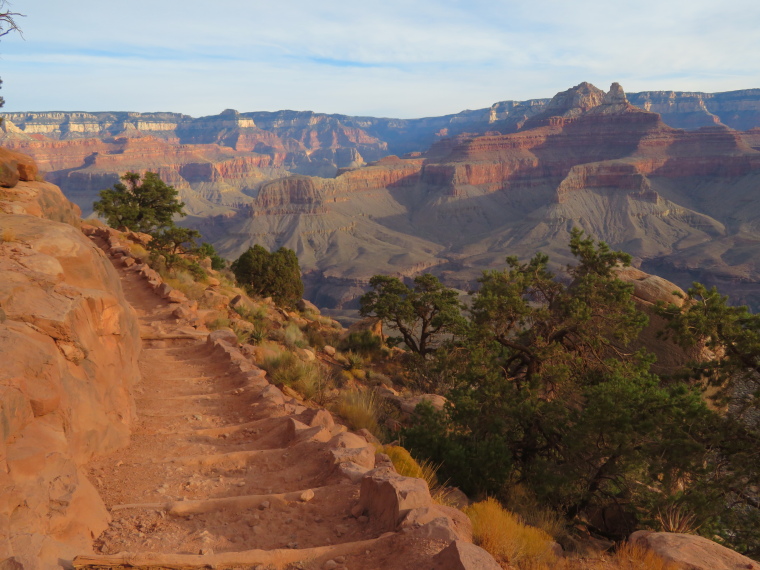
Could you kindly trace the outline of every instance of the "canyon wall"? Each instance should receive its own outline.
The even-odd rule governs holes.
[[[0,363],[0,498],[0,560],[13,559],[28,570],[57,567],[59,560],[90,549],[91,539],[107,527],[110,516],[81,466],[95,455],[110,452],[127,444],[135,412],[130,388],[140,379],[137,364],[140,339],[136,315],[124,298],[118,277],[108,259],[79,231],[79,212],[52,184],[35,181],[34,172],[11,187],[0,187]],[[1,151],[0,162],[12,165],[13,154]]]
[[[385,158],[363,167],[341,170],[335,178],[290,177],[265,183],[251,203],[231,214],[197,220],[195,224],[230,259],[255,243],[293,248],[299,256],[309,297],[322,306],[352,310],[372,274],[385,273],[408,276],[431,270],[451,286],[466,290],[474,288],[483,269],[503,267],[506,255],[530,256],[539,249],[551,254],[556,270],[573,261],[567,247],[572,227],[579,227],[591,235],[633,255],[635,264],[657,263],[694,267],[709,258],[711,270],[743,284],[730,290],[740,302],[760,302],[760,288],[746,284],[760,282],[760,250],[749,247],[734,249],[737,240],[755,244],[760,205],[751,190],[760,178],[760,157],[752,131],[741,133],[718,123],[695,130],[676,129],[665,124],[660,115],[632,105],[619,84],[604,92],[586,83],[561,93],[526,120],[521,130],[507,133],[463,134],[439,141],[424,153]],[[679,284],[686,288],[691,282],[677,278]]]

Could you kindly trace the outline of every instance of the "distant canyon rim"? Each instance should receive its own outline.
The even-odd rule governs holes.
[[[527,258],[540,249],[550,255],[557,268],[571,261],[566,243],[574,226],[634,256],[634,264],[686,287],[694,280],[717,286],[737,303],[760,306],[760,88],[720,93],[658,91],[627,94],[616,83],[606,92],[586,82],[546,99],[498,102],[488,108],[419,119],[390,119],[291,111],[242,113],[230,109],[215,116],[195,118],[175,113],[126,113],[46,112],[3,114],[0,136],[4,147],[31,155],[47,177],[88,214],[100,190],[112,186],[125,171],[154,171],[179,190],[190,216],[181,223],[197,228],[227,259],[234,259],[256,242],[270,248],[285,246],[296,251],[303,270],[307,299],[340,315],[354,312],[372,274],[384,273],[410,277],[429,270],[450,286],[466,291],[473,288],[482,270],[504,267],[507,254]]]

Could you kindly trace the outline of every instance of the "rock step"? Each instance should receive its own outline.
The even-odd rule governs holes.
[[[280,567],[284,564],[291,564],[307,560],[315,562],[336,558],[362,552],[373,546],[382,539],[370,539],[350,543],[301,549],[283,549],[265,550],[257,549],[235,552],[201,555],[168,554],[147,552],[133,553],[122,553],[115,555],[99,555],[79,556],[74,563],[75,570],[85,569],[130,568],[142,570],[162,568],[176,570],[188,570],[214,568],[230,568],[242,565],[259,565]]]
[[[305,406],[270,384],[261,370],[238,349],[236,336],[222,329],[203,336],[178,329],[171,308],[137,272],[121,270],[126,296],[141,311],[143,346],[140,362],[143,380],[136,390],[137,420],[129,448],[91,462],[90,473],[113,519],[94,543],[98,555],[81,555],[74,560],[75,569],[140,568],[146,570],[295,568],[306,570],[386,570],[450,569],[455,564],[438,565],[433,558],[463,537],[468,540],[468,522],[462,513],[433,505],[425,482],[397,475],[386,456],[377,456],[372,443],[336,424],[330,412]]]

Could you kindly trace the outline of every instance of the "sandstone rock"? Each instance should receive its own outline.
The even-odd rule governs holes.
[[[136,243],[146,246],[153,240],[153,236],[145,233],[130,231],[126,231],[125,235],[128,239]]]
[[[221,284],[220,280],[210,276],[208,277],[207,277],[206,281],[209,287],[215,288],[220,286]]]
[[[172,311],[172,315],[177,318],[183,320],[190,320],[196,317],[197,315],[196,311],[191,310],[186,304],[181,304]]]
[[[208,337],[208,343],[212,344],[218,341],[230,344],[233,346],[237,346],[238,342],[237,336],[233,330],[228,328],[221,328],[210,333]]]
[[[317,314],[320,314],[320,311],[318,307],[309,301],[305,299],[300,299],[296,304],[297,309],[302,312],[309,312]]]
[[[169,293],[164,296],[164,299],[171,303],[184,303],[188,301],[186,295],[182,292],[176,289],[172,289]]]
[[[630,536],[630,542],[642,544],[653,551],[665,560],[677,564],[682,570],[760,570],[760,564],[736,552],[700,536],[686,534],[642,531],[637,531]]]
[[[11,256],[0,253],[0,302],[7,317],[0,325],[0,456],[3,466],[0,470],[0,534],[3,538],[0,556],[12,556],[28,570],[57,567],[59,559],[70,559],[73,552],[88,550],[91,539],[106,528],[110,515],[80,466],[95,454],[111,453],[127,442],[135,410],[130,391],[139,378],[137,362],[140,340],[136,316],[124,298],[118,276],[106,256],[75,226],[42,218],[51,210],[61,208],[51,216],[64,221],[75,218],[78,214],[51,184],[21,181],[14,189],[26,215],[0,214],[0,227],[11,228],[23,247],[17,247]],[[22,519],[17,508],[24,504]]]
[[[332,414],[328,411],[324,409],[318,409],[309,422],[309,426],[320,426],[325,428],[329,430],[335,425],[334,420]]]
[[[213,290],[207,289],[203,294],[203,301],[204,305],[212,309],[219,310],[223,310],[230,305],[230,298]]]
[[[7,187],[15,187],[19,180],[32,182],[36,181],[38,175],[38,171],[36,163],[30,156],[16,152],[11,151],[5,148],[0,148],[0,186]]]
[[[501,566],[495,561],[491,555],[481,548],[472,544],[458,540],[452,542],[449,546],[444,549],[433,558],[434,570],[500,570]]]
[[[329,345],[325,345],[322,350],[326,354],[331,357],[335,356],[336,352],[337,352],[335,348],[334,347]]]
[[[439,411],[443,410],[444,406],[447,401],[445,397],[435,394],[424,394],[422,395],[400,400],[400,407],[403,412],[409,414],[413,414],[417,406],[418,405],[423,402],[429,403],[435,409]]]
[[[371,471],[362,479],[359,504],[360,511],[367,513],[371,520],[387,531],[394,531],[405,516],[413,509],[430,506],[432,502],[427,485],[422,479],[401,476],[394,472],[384,469],[376,469]]]
[[[302,361],[307,362],[311,362],[315,360],[316,356],[313,351],[305,348],[297,348],[295,352]]]
[[[427,525],[433,521],[438,520],[447,520],[445,532],[455,535],[450,540],[462,540],[466,542],[472,542],[472,524],[468,516],[461,511],[452,507],[448,507],[441,505],[433,504],[429,506],[416,508],[408,512],[401,523],[401,528],[415,528]]]

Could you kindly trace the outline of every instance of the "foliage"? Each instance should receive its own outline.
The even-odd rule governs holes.
[[[171,268],[182,261],[181,253],[195,250],[195,239],[199,238],[201,233],[196,230],[173,225],[154,231],[153,238],[149,244],[151,250],[164,257],[167,268]],[[197,279],[202,279],[207,275],[198,264],[197,268],[191,269]]]
[[[278,386],[289,386],[298,391],[307,398],[312,397],[318,390],[323,380],[318,364],[311,362],[302,362],[293,352],[285,351],[273,356],[266,358],[261,366],[266,370],[272,383]]]
[[[178,200],[178,192],[172,187],[163,182],[156,173],[146,172],[141,180],[137,172],[128,172],[121,177],[122,182],[116,184],[111,188],[100,191],[101,199],[93,204],[94,211],[104,217],[110,226],[122,230],[130,230],[152,234],[163,229],[172,227],[174,215],[184,216],[184,204]]]
[[[484,501],[469,506],[465,511],[473,523],[473,537],[475,542],[491,554],[500,564],[505,565],[519,566],[526,562],[552,564],[555,560],[555,556],[551,546],[552,538],[541,530],[524,524],[516,515],[507,511],[493,498],[489,498]]]
[[[405,431],[405,442],[423,455],[444,463],[440,470],[467,493],[504,497],[515,484],[525,486],[539,503],[572,518],[584,511],[611,506],[624,511],[632,519],[651,520],[658,506],[683,493],[686,482],[691,482],[689,501],[710,502],[709,491],[696,489],[707,474],[704,464],[712,451],[706,438],[715,425],[716,415],[707,408],[697,391],[682,383],[661,384],[659,378],[648,371],[654,359],[630,346],[647,320],[631,300],[632,287],[615,278],[615,266],[628,263],[628,256],[593,241],[574,231],[569,245],[579,264],[569,268],[570,285],[557,280],[547,268],[548,257],[538,254],[525,264],[508,257],[508,269],[484,273],[472,304],[468,336],[460,340],[455,350],[444,351],[455,374],[455,385],[448,395],[450,404],[440,413],[427,406],[418,406],[415,425]],[[621,537],[628,529],[598,529]]]
[[[220,271],[226,268],[227,263],[225,259],[219,256],[212,244],[204,242],[197,248],[197,254],[203,258],[209,258],[211,261],[211,267],[213,270]]]
[[[341,343],[339,347],[341,351],[352,351],[370,357],[377,354],[381,350],[382,344],[381,338],[371,331],[366,329],[358,332],[351,332]]]
[[[456,292],[443,286],[437,278],[430,274],[424,274],[415,278],[413,288],[409,287],[396,277],[376,275],[370,279],[371,290],[360,298],[360,312],[362,316],[375,316],[399,332],[402,337],[389,337],[388,341],[395,342],[403,341],[410,350],[424,356],[432,353],[442,338],[457,331],[464,321],[461,315],[462,306]]]
[[[25,17],[24,15],[10,10],[8,8],[10,4],[7,0],[0,0],[0,38],[14,31],[20,34],[22,33],[16,22],[15,17]],[[4,99],[0,96],[0,107],[4,107]],[[2,80],[0,80],[0,87],[2,84]]]
[[[437,473],[441,465],[435,464],[429,460],[419,462],[402,446],[389,444],[381,447],[379,451],[388,455],[392,462],[396,471],[401,475],[407,477],[416,477],[424,480],[434,501],[443,504],[448,503],[446,486],[440,484],[438,480]]]
[[[751,314],[746,306],[730,306],[727,298],[716,290],[695,282],[681,305],[658,306],[658,313],[669,321],[667,333],[684,345],[701,344],[711,351],[712,357],[693,364],[691,378],[694,383],[706,383],[711,390],[710,396],[718,408],[726,412],[712,421],[705,440],[712,452],[706,459],[705,472],[710,475],[700,479],[688,499],[689,513],[696,517],[688,526],[702,525],[699,532],[718,534],[733,548],[751,556],[760,556],[760,500],[754,490],[760,488],[760,416],[760,315]],[[721,505],[731,505],[728,510]]]
[[[278,305],[293,307],[303,296],[303,286],[300,269],[297,257],[294,251],[283,247],[271,253],[258,244],[250,248],[231,264],[231,268],[240,284],[246,288],[250,294],[265,297],[272,297]]]

